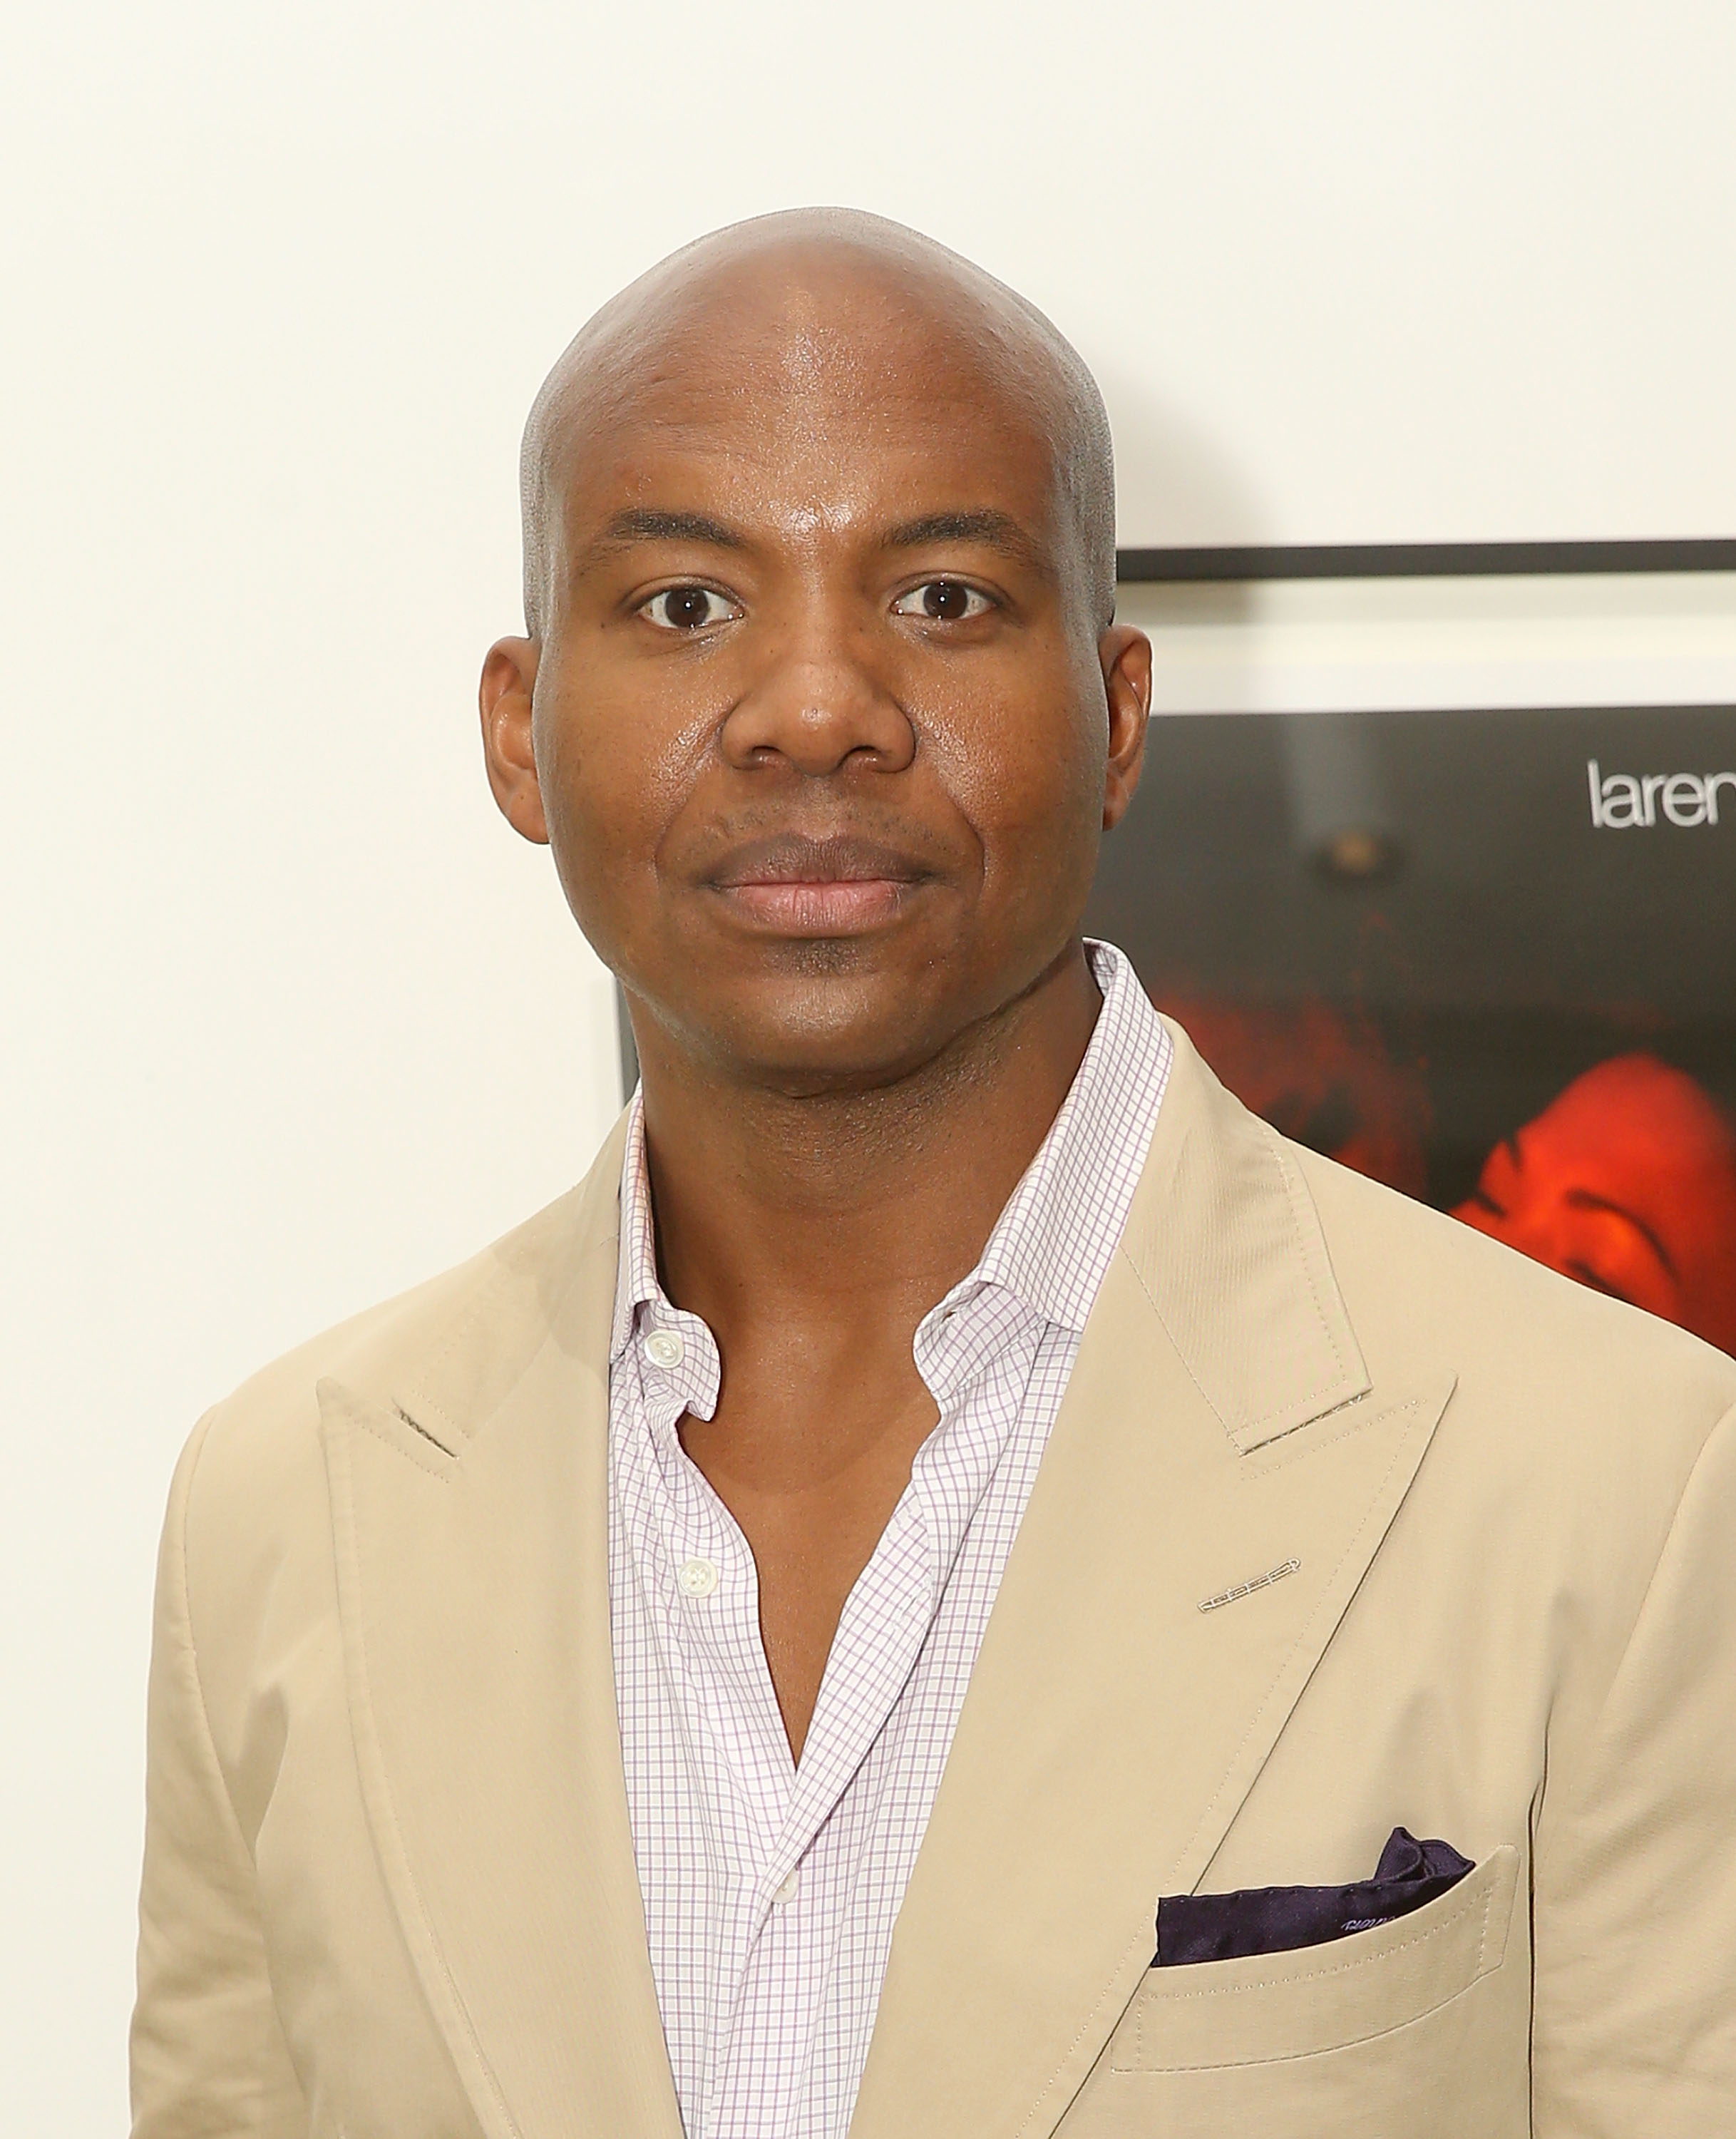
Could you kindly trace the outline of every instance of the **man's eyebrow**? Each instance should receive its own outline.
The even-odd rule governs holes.
[[[1593,1211],[1603,1211],[1621,1217],[1646,1240],[1670,1278],[1680,1280],[1675,1261],[1655,1231],[1644,1220],[1629,1208],[1586,1189],[1576,1187],[1569,1190],[1563,1199],[1572,1207]]]
[[[629,507],[616,512],[591,546],[592,551],[603,551],[646,541],[684,541],[737,551],[748,547],[745,536],[730,526],[699,512]]]
[[[950,541],[977,543],[1000,551],[1045,574],[1054,570],[1041,546],[1015,518],[1002,511],[986,509],[944,512],[927,515],[891,528],[883,539],[883,547],[891,550],[909,549]]]

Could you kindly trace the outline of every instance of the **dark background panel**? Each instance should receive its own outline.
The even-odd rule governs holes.
[[[1587,761],[1606,774],[1736,771],[1736,707],[1703,707],[1171,717],[1153,722],[1145,779],[1127,820],[1105,844],[1088,925],[1126,948],[1156,998],[1292,1010],[1323,1001],[1426,1089],[1428,1189],[1432,1201],[1458,1201],[1489,1148],[1594,1062],[1637,1046],[1678,1063],[1736,1107],[1736,790],[1722,790],[1718,824],[1601,830],[1592,823]]]

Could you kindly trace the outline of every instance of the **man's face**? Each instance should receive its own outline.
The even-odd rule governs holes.
[[[834,286],[712,303],[597,392],[565,453],[548,615],[540,649],[503,641],[484,674],[485,725],[496,793],[521,830],[550,838],[565,891],[587,937],[682,1053],[791,1090],[880,1082],[917,1066],[1032,986],[1071,945],[1093,874],[1099,834],[1132,792],[1148,688],[1148,649],[1134,632],[1098,633],[1083,592],[1075,532],[1056,489],[1042,397],[1011,393],[990,365],[888,288]],[[536,794],[511,788],[512,722],[528,720]],[[512,667],[534,669],[534,701],[514,700]]]

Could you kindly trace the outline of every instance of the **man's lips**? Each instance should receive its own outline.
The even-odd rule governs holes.
[[[805,937],[834,937],[862,932],[888,924],[903,910],[918,886],[933,872],[906,850],[851,838],[812,839],[786,837],[738,846],[707,874],[706,881],[741,919],[771,932]]]

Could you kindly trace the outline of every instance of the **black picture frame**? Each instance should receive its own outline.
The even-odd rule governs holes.
[[[1500,1236],[1577,1277],[1665,1313],[1736,1352],[1736,702],[1623,698],[1617,669],[1579,663],[1584,698],[1456,701],[1451,664],[1430,671],[1425,631],[1406,673],[1418,695],[1337,703],[1276,653],[1261,687],[1240,702],[1205,706],[1206,668],[1176,670],[1132,812],[1104,847],[1086,925],[1126,949],[1153,999],[1176,1013],[1227,1084],[1288,1135]],[[1123,550],[1120,584],[1163,590],[1156,634],[1230,619],[1250,644],[1276,645],[1306,595],[1260,597],[1259,582],[1525,578],[1539,581],[1536,609],[1571,644],[1573,610],[1619,609],[1632,575],[1736,573],[1736,540],[1691,541],[1340,546],[1323,548]],[[1664,1260],[1699,1269],[1696,1300],[1659,1306],[1669,1288],[1645,1289],[1517,1208],[1564,1148],[1565,1122],[1579,1143],[1561,1196],[1634,1215]],[[1441,611],[1368,590],[1368,610],[1390,634],[1395,615]],[[1632,1156],[1669,1116],[1683,1138],[1655,1165]],[[1564,574],[1595,583],[1562,604],[1548,584]],[[1533,1174],[1514,1188],[1502,1169],[1528,1152]],[[1499,599],[1503,614],[1531,607],[1518,588]],[[1683,1177],[1666,1197],[1655,1184],[1677,1160]],[[1363,595],[1328,595],[1340,621]]]

